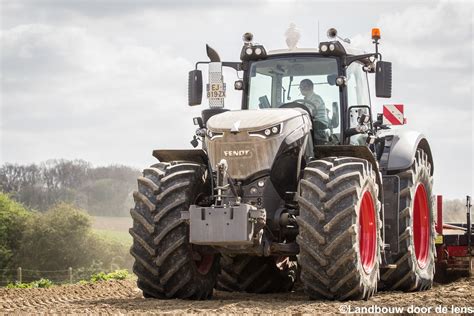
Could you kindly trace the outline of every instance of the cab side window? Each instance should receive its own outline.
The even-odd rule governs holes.
[[[357,62],[353,62],[347,69],[347,82],[348,104],[349,106],[354,105],[366,105],[370,106],[370,99],[367,78],[367,74],[363,70],[361,64]]]

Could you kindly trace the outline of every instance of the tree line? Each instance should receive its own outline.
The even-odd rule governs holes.
[[[129,210],[133,203],[132,193],[136,188],[136,181],[139,171],[130,167],[119,165],[115,165],[104,167],[93,167],[91,163],[81,160],[50,160],[37,164],[28,164],[24,165],[5,163],[0,169],[0,190],[29,208],[44,212],[59,202],[65,202],[79,208],[87,210],[89,214],[100,216],[129,216]]]
[[[63,202],[54,205],[45,212],[35,212],[14,201],[7,195],[0,192],[0,277],[7,280],[13,278],[17,267],[34,270],[47,271],[63,270],[72,267],[79,278],[87,278],[91,275],[100,271],[122,268],[131,268],[132,260],[127,246],[113,240],[108,240],[94,233],[91,226],[91,218],[85,211]]]

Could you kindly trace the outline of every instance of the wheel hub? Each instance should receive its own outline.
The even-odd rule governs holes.
[[[377,237],[375,213],[375,206],[371,195],[369,191],[367,191],[363,194],[359,214],[359,247],[362,266],[366,274],[369,274],[372,270],[375,264]]]
[[[210,270],[214,262],[214,255],[212,254],[201,254],[194,250],[193,251],[193,256],[194,262],[198,272],[203,275],[206,275]]]
[[[430,240],[429,241],[430,231],[430,227],[429,223],[430,221],[428,204],[426,190],[423,184],[419,184],[417,187],[414,201],[413,216],[413,234],[415,253],[418,264],[420,268],[424,268],[426,266],[428,257]]]

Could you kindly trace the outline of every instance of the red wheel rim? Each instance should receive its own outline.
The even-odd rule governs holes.
[[[375,219],[375,208],[373,200],[371,195],[369,191],[366,191],[363,195],[359,215],[359,242],[360,256],[363,269],[368,275],[372,270],[375,264],[377,236]]]
[[[426,266],[428,257],[429,249],[429,238],[430,234],[429,215],[429,210],[427,196],[425,188],[423,184],[419,184],[417,188],[414,201],[413,220],[413,235],[416,259],[418,264],[420,268],[424,268]]]
[[[196,260],[194,261],[196,265],[197,270],[200,274],[205,275],[209,272],[213,264],[214,260],[214,255],[212,254],[200,254],[200,260]]]

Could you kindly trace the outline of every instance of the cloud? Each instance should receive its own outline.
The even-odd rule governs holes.
[[[28,159],[29,155],[18,158],[17,153],[7,149],[36,148],[35,153],[44,160],[49,155],[56,156],[68,151],[58,145],[62,142],[77,157],[82,157],[86,149],[107,155],[111,152],[116,152],[116,158],[124,156],[118,143],[125,138],[154,138],[148,134],[154,131],[159,134],[159,126],[169,126],[171,121],[177,122],[175,127],[180,128],[184,123],[180,117],[187,109],[185,96],[187,71],[193,67],[192,63],[175,53],[172,48],[162,45],[156,48],[146,47],[134,42],[123,43],[119,40],[100,37],[83,27],[55,27],[45,24],[18,26],[1,32],[3,77],[2,83],[2,125],[3,138],[1,147],[5,159]],[[182,137],[179,133],[170,133],[165,137],[156,137],[157,142],[170,147]],[[147,144],[151,149],[155,145]]]
[[[446,70],[463,70],[468,74],[472,68],[472,52],[473,38],[472,29],[473,21],[472,10],[468,9],[473,6],[468,3],[463,4],[443,1],[429,6],[425,4],[411,7],[402,11],[382,14],[377,23],[382,33],[381,48],[387,58],[409,67],[417,69]],[[365,36],[358,35],[353,40],[355,45],[370,49],[367,39],[369,35]]]
[[[391,100],[372,98],[375,107],[380,113],[383,103],[398,103],[405,104],[405,114],[408,120],[407,128],[420,131],[427,136],[432,148],[436,168],[435,175],[436,192],[453,198],[473,191],[472,177],[465,177],[465,174],[473,174],[473,111],[472,107],[473,79],[472,55],[473,43],[472,32],[473,28],[472,7],[471,3],[443,2],[411,6],[392,12],[382,14],[375,25],[380,28],[382,34],[380,49],[384,59],[393,62],[393,91]],[[357,34],[351,39],[354,46],[361,47],[366,51],[373,51],[373,44],[369,41],[370,33],[369,29],[363,34]]]

